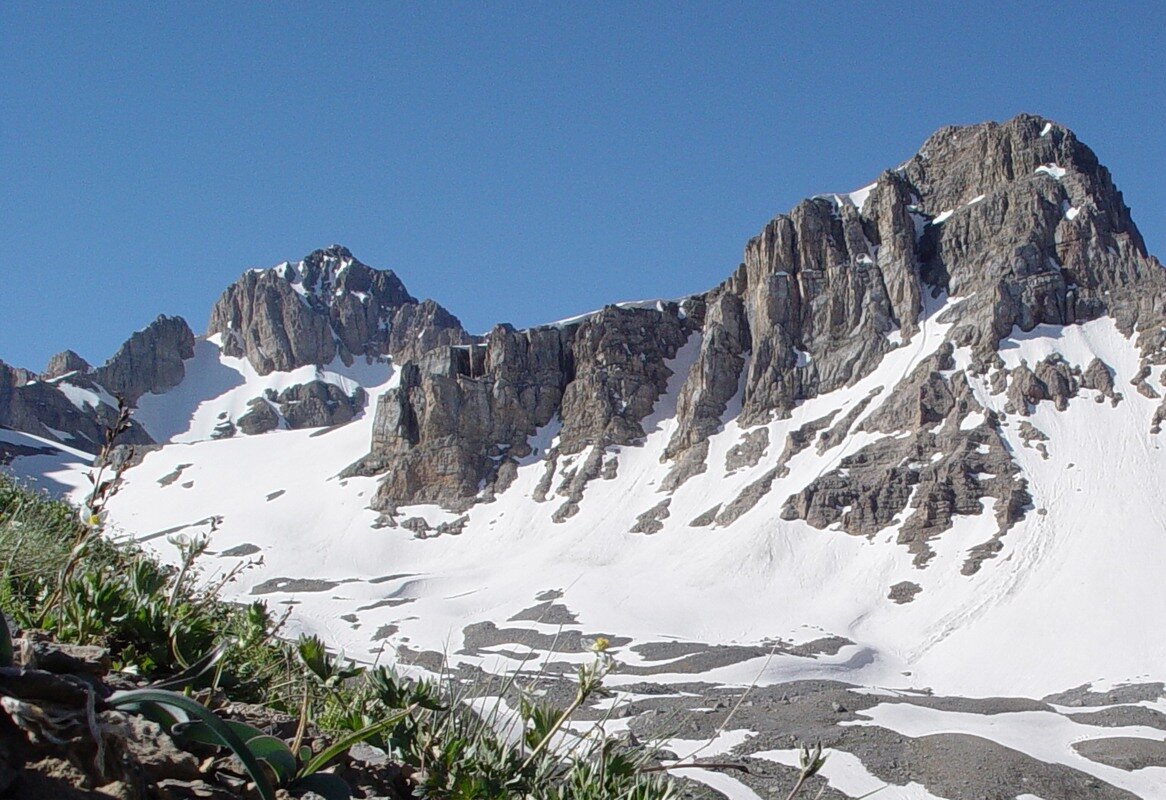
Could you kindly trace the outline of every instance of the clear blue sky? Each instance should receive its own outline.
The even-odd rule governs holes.
[[[96,363],[159,313],[183,315],[201,333],[217,294],[247,267],[271,265],[338,241],[371,266],[394,268],[414,295],[438,299],[476,333],[501,320],[529,326],[625,299],[679,296],[715,285],[737,265],[746,239],[805,195],[854,189],[907,157],[939,125],[1007,118],[1022,110],[1049,116],[1073,128],[1112,170],[1154,253],[1166,253],[1166,14],[1161,3],[920,3],[652,4],[338,4],[316,11],[304,3],[9,3],[0,4],[0,360],[38,370],[55,350],[71,347]]]

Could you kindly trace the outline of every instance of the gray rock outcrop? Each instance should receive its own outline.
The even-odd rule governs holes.
[[[41,379],[51,379],[60,377],[73,372],[86,373],[92,368],[87,361],[72,350],[67,349],[51,357],[41,375]]]
[[[177,386],[185,376],[184,360],[192,358],[194,354],[194,336],[186,322],[180,317],[160,316],[144,329],[134,333],[104,365],[91,371],[93,379],[110,393],[133,404],[145,393],[163,393]]]
[[[418,357],[438,346],[469,343],[470,339],[458,320],[433,301],[417,302],[392,271],[372,269],[353,257],[346,248],[336,245],[310,254],[300,263],[285,263],[271,269],[248,271],[225,291],[213,308],[207,334],[221,336],[224,354],[247,358],[260,374],[290,370],[300,366],[328,364],[338,357],[348,365],[357,357]]]
[[[293,385],[280,391],[269,389],[264,396],[249,401],[249,411],[237,420],[238,428],[248,435],[263,433],[282,427],[290,429],[316,428],[343,424],[352,420],[363,408],[367,401],[367,392],[358,386],[350,397],[338,386],[318,380],[306,383]]]
[[[185,375],[184,360],[193,356],[194,337],[182,318],[160,316],[146,328],[133,334],[103,366],[94,369],[70,350],[53,357],[42,377],[0,362],[0,426],[57,441],[85,452],[96,453],[103,443],[106,431],[116,423],[118,397],[133,405],[146,392],[165,392],[178,384]],[[153,440],[141,425],[131,419],[129,427],[119,438],[120,443],[128,445],[152,444]]]
[[[480,344],[436,349],[402,367],[401,384],[378,398],[371,451],[345,474],[385,474],[374,504],[382,510],[413,502],[439,502],[451,507],[463,506],[494,484],[503,466],[531,453],[527,439],[557,416],[561,423],[557,452],[570,456],[592,445],[628,444],[644,438],[642,422],[652,410],[671,374],[664,362],[674,357],[689,333],[678,305],[672,304],[660,309],[608,307],[594,316],[561,328],[550,326],[519,332],[508,326],[497,326]],[[577,491],[571,491],[559,516],[564,519],[574,513]]]
[[[376,501],[381,509],[427,497],[429,502],[460,503],[477,495],[483,482],[491,483],[504,462],[531,452],[526,439],[551,421],[562,405],[564,389],[574,373],[574,360],[568,332],[550,327],[518,332],[509,326],[496,326],[479,345],[437,348],[418,361],[403,364],[399,385],[378,397],[370,453],[350,468],[351,474],[376,474],[387,471]]]

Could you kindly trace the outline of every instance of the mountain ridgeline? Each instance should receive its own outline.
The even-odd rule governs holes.
[[[225,291],[213,308],[206,340],[261,375],[326,365],[392,360],[400,380],[376,396],[313,379],[253,398],[246,413],[222,421],[216,436],[262,435],[277,429],[341,425],[363,412],[375,415],[369,445],[340,476],[377,476],[373,506],[391,523],[400,507],[433,503],[458,513],[507,491],[522,463],[537,457],[547,466],[533,500],[553,503],[556,522],[574,516],[589,481],[613,478],[619,466],[606,449],[641,442],[676,369],[686,370],[674,399],[676,424],[662,457],[670,468],[657,505],[641,513],[635,532],[659,531],[672,493],[710,469],[709,438],[733,418],[747,432],[726,458],[739,467],[769,466],[759,478],[733,497],[710,496],[708,510],[686,524],[720,528],[750,510],[803,450],[850,446],[836,466],[814,477],[784,501],[781,517],[867,536],[893,526],[921,567],[933,556],[932,541],[960,515],[977,515],[992,500],[996,532],[970,551],[962,569],[970,574],[1001,549],[1001,537],[1032,508],[1026,480],[1000,430],[1044,401],[1060,407],[1084,389],[1115,405],[1123,399],[1110,364],[1072,364],[1056,355],[1007,369],[997,349],[1002,338],[1043,325],[1070,326],[1109,316],[1127,338],[1136,334],[1144,371],[1131,387],[1148,398],[1161,394],[1146,378],[1166,360],[1166,274],[1146,247],[1109,173],[1071,131],[1038,116],[1021,115],[1008,122],[941,128],[911,159],[856,193],[813,197],[769,222],[745,247],[743,263],[716,288],[678,301],[613,305],[573,321],[521,330],[501,324],[482,336],[468,334],[456,317],[431,300],[417,301],[394,273],[365,266],[341,245],[313,252],[301,262],[248,271]],[[55,356],[41,375],[0,364],[0,425],[95,453],[118,396],[133,404],[181,385],[198,341],[183,320],[161,316],[101,367],[92,368],[72,351]],[[915,348],[929,325],[946,325],[943,344],[906,374],[875,388],[850,408],[809,421],[772,443],[766,423],[787,417],[804,401],[856,385],[899,348]],[[994,393],[1007,393],[1007,413],[985,409],[969,386],[970,379],[989,379]],[[130,445],[162,444],[137,423],[123,440]],[[538,452],[531,441],[550,425],[558,432],[553,445]],[[1146,422],[1147,435],[1155,435],[1166,415],[1166,402]]]

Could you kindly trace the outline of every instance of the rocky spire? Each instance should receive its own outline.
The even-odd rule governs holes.
[[[338,356],[347,364],[358,356],[419,356],[434,347],[471,341],[458,320],[434,302],[414,299],[393,271],[372,269],[355,258],[346,247],[336,245],[312,252],[298,263],[285,262],[273,268],[248,271],[222,294],[212,310],[208,334],[221,334],[223,351],[228,355],[247,358],[261,375],[313,364],[327,364]]]
[[[87,373],[91,368],[87,361],[72,350],[67,349],[51,357],[41,376],[44,379],[56,378],[72,372]]]
[[[185,376],[184,360],[193,358],[195,341],[189,326],[182,317],[169,317],[162,315],[144,329],[134,333],[104,365],[92,371],[92,378],[110,393],[133,404],[145,393],[163,393],[178,385]]]

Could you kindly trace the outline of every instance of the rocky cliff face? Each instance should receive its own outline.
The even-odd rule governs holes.
[[[160,316],[146,328],[133,334],[105,364],[95,369],[73,351],[65,351],[53,357],[40,377],[0,364],[0,426],[59,441],[86,452],[97,452],[103,441],[105,432],[117,419],[119,398],[132,406],[146,393],[164,393],[181,383],[186,374],[184,362],[194,355],[194,337],[184,319]],[[153,443],[153,438],[138,424],[133,421],[120,442],[135,445]]]
[[[965,567],[974,571],[1029,504],[1023,483],[999,436],[1000,419],[979,407],[950,357],[954,347],[968,348],[976,374],[997,369],[995,380],[1013,393],[1055,396],[1070,391],[1064,377],[1046,365],[1043,377],[1000,371],[995,344],[1016,327],[1025,332],[1040,324],[1069,325],[1110,313],[1126,327],[1152,331],[1142,342],[1148,362],[1160,363],[1162,337],[1151,334],[1162,315],[1163,270],[1145,247],[1106,169],[1066,128],[1024,114],[1008,122],[942,129],[927,141],[917,156],[857,193],[813,198],[771,221],[745,248],[744,261],[731,277],[708,293],[656,309],[607,309],[574,325],[519,333],[499,328],[485,342],[416,359],[405,367],[401,386],[378,401],[373,446],[352,471],[384,476],[375,504],[384,509],[421,501],[462,508],[502,487],[535,430],[557,418],[561,434],[547,458],[547,492],[559,481],[567,517],[586,483],[605,469],[604,447],[634,443],[676,364],[669,363],[691,336],[700,337],[676,401],[677,427],[663,456],[676,466],[662,490],[667,494],[707,468],[707,437],[721,428],[732,405],[739,404],[738,424],[752,429],[729,456],[739,464],[755,464],[769,446],[765,422],[786,416],[803,401],[859,382],[897,348],[912,346],[933,307],[946,298],[963,298],[941,320],[951,327],[944,355],[876,398],[785,445],[786,459],[812,443],[826,452],[862,430],[880,437],[789,498],[782,515],[867,536],[894,524],[921,565],[931,556],[927,541],[950,526],[954,515],[979,513],[985,501],[994,503],[1000,530]],[[693,524],[728,524],[766,493],[773,478],[750,487],[742,496]],[[649,528],[660,515],[648,508]]]
[[[160,316],[144,329],[133,334],[111,359],[92,373],[93,379],[106,390],[133,405],[145,393],[161,394],[177,386],[185,376],[184,361],[193,357],[195,340],[190,328],[183,318]]]
[[[337,245],[311,253],[300,263],[285,263],[273,268],[248,271],[225,291],[213,308],[207,334],[220,334],[224,354],[247,358],[260,374],[290,370],[300,366],[328,364],[338,357],[347,365],[356,357],[418,357],[436,347],[468,343],[470,339],[456,318],[432,301],[417,302],[392,271],[375,270],[355,259],[347,249]]]

